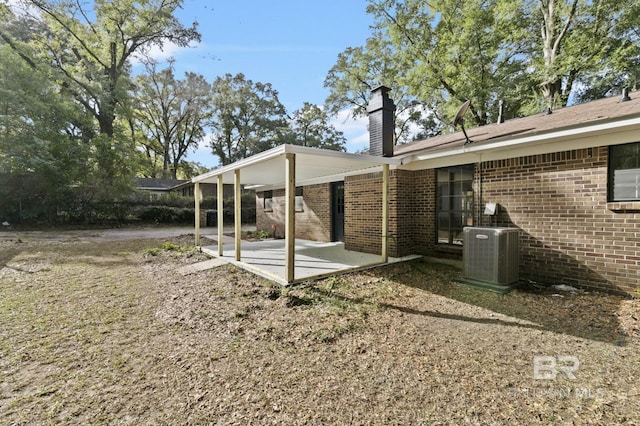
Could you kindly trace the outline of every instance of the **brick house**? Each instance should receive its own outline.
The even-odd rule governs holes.
[[[168,194],[173,191],[176,186],[191,184],[189,180],[166,179],[162,178],[143,178],[139,177],[135,179],[134,185],[135,189],[149,194],[149,200],[156,200],[162,196]],[[189,194],[193,196],[193,193]]]
[[[516,227],[520,229],[520,277],[542,283],[561,284],[632,294],[640,287],[640,92],[617,98],[609,98],[545,113],[467,130],[468,137],[459,132],[397,146],[393,142],[393,103],[385,87],[375,89],[369,106],[371,155],[387,162],[389,169],[355,169],[338,173],[295,187],[295,237],[320,241],[344,241],[346,249],[370,253],[380,253],[384,244],[389,256],[397,257],[416,254],[439,258],[462,259],[463,227],[468,226]],[[256,187],[257,227],[284,237],[287,228],[284,185]],[[496,204],[496,215],[484,215],[487,203]]]
[[[134,183],[135,190],[146,192],[150,194],[150,199],[157,199],[162,196],[173,193],[186,197],[194,197],[194,183],[190,180],[171,179],[159,178],[147,178],[137,177]],[[213,184],[201,184],[200,190],[203,197],[211,197],[216,195],[216,186]],[[233,195],[233,187],[229,184],[224,191],[224,197]]]

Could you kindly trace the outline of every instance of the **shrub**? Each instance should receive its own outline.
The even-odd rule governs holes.
[[[167,207],[153,206],[146,208],[139,213],[139,219],[143,221],[156,222],[174,222],[174,214],[172,209]]]
[[[163,206],[151,206],[143,209],[138,213],[138,219],[145,222],[166,223],[194,223],[194,209],[169,207]]]

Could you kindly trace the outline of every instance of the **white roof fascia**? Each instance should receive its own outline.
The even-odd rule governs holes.
[[[284,149],[285,145],[281,145],[247,158],[238,161],[233,163],[192,178],[193,183],[204,181],[210,178],[245,167],[282,155],[285,151]]]
[[[385,164],[394,165],[400,165],[400,160],[392,157],[372,156],[373,155],[351,153],[340,151],[320,149],[307,147],[296,145],[282,145],[285,149],[285,153],[301,154],[347,159],[353,159],[357,161],[366,161],[376,163],[379,165]]]
[[[387,157],[381,157],[312,148],[294,145],[281,145],[279,146],[223,167],[192,178],[192,182],[206,182],[217,176],[229,173],[274,159],[287,153],[297,154],[303,157],[314,157],[321,164],[323,160],[332,159],[348,160],[353,163],[353,168],[343,173],[323,175],[319,174],[315,177],[300,180],[300,184],[312,184],[309,182],[314,182],[319,183],[340,180],[339,176],[344,176],[348,174],[359,174],[370,171],[370,169],[378,168],[383,164],[388,164],[392,166],[398,166],[402,163],[400,159]]]
[[[640,117],[630,118],[631,119],[612,121],[578,128],[574,127],[557,131],[540,133],[521,137],[504,137],[494,139],[488,142],[483,141],[476,144],[472,143],[452,149],[423,154],[417,153],[404,157],[402,161],[403,169],[419,169],[428,167],[436,167],[475,162],[481,157],[481,161],[486,161],[578,149],[627,143],[636,141],[640,141]],[[563,146],[548,147],[559,142],[566,142]],[[607,135],[607,139],[602,139],[602,135]]]

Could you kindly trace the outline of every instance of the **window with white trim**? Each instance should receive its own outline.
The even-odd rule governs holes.
[[[609,148],[608,187],[608,201],[640,201],[640,142],[611,146]]]

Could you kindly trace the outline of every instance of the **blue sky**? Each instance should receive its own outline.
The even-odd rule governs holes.
[[[301,107],[305,101],[321,105],[329,93],[322,85],[329,69],[335,64],[338,54],[348,47],[362,46],[370,35],[371,16],[365,13],[367,0],[327,0],[319,1],[289,0],[247,0],[225,1],[185,0],[183,9],[176,14],[185,25],[198,21],[203,40],[196,46],[185,49],[166,49],[162,56],[174,56],[177,74],[192,71],[203,75],[211,83],[218,75],[242,73],[253,82],[270,83],[279,93],[279,98],[289,113]],[[344,132],[348,142],[347,149],[352,152],[369,144],[365,120],[345,121],[346,113],[333,121],[334,125]],[[207,147],[202,146],[195,154],[190,154],[188,159],[213,168],[217,163],[217,159]]]

